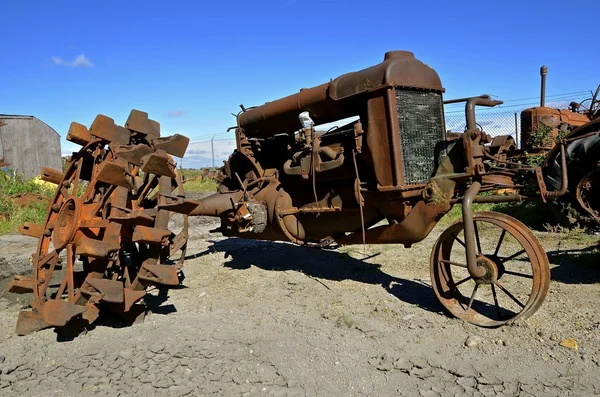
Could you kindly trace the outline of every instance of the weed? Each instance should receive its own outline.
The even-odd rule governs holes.
[[[540,124],[537,128],[532,131],[531,132],[528,144],[533,147],[539,147],[544,145],[548,139],[551,139],[551,135],[553,128],[544,124]]]
[[[10,197],[16,194],[23,193],[34,193],[46,198],[51,199],[55,192],[55,185],[40,180],[39,177],[27,180],[25,180],[18,175],[14,177],[0,171],[0,213],[7,213],[7,219],[0,220],[0,234],[15,233],[19,226],[25,222],[30,222],[39,224],[43,224],[45,220],[47,209],[47,205],[33,202],[26,207],[22,208],[16,205]]]
[[[348,328],[353,328],[354,326],[354,321],[349,314],[344,314],[340,317],[339,322],[344,324]]]

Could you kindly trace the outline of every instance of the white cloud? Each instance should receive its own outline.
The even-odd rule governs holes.
[[[88,68],[94,66],[92,62],[84,54],[80,54],[72,61],[67,61],[59,57],[52,57],[53,64],[74,68],[81,67]]]
[[[208,167],[212,166],[212,149],[210,140],[206,141],[191,141],[183,159],[183,166],[187,168],[195,168]],[[236,143],[235,139],[227,138],[229,139],[214,139],[214,150],[215,166],[220,167],[233,151],[236,147]]]
[[[182,117],[186,114],[185,113],[183,110],[179,109],[177,110],[173,110],[168,112],[168,116],[171,117]]]

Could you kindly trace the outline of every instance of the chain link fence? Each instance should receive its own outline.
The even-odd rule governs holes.
[[[236,147],[235,138],[227,138],[223,139],[218,139],[198,141],[191,141],[185,156],[182,160],[182,167],[187,168],[204,168],[221,167]],[[516,141],[518,148],[520,144],[520,111],[487,111],[478,109],[476,112],[476,119],[477,123],[482,130],[493,137],[500,135],[511,135]],[[445,116],[446,126],[446,130],[454,132],[464,132],[466,127],[465,111],[452,110],[446,112]]]
[[[515,139],[518,148],[520,144],[520,111],[506,111],[502,112],[498,111],[476,111],[476,121],[480,129],[493,137],[500,135],[510,135]],[[466,128],[466,120],[464,111],[455,111],[451,112],[446,112],[445,116],[446,124],[446,130],[454,132],[464,132]]]

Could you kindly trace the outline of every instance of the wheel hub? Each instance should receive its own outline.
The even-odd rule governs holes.
[[[72,197],[65,201],[59,210],[52,236],[54,245],[57,250],[63,249],[68,244],[72,241],[78,228],[81,209],[79,199]]]
[[[486,271],[484,275],[474,280],[478,285],[491,284],[495,283],[498,279],[498,268],[493,260],[485,256],[481,256],[477,258],[477,263],[479,267],[483,267]]]

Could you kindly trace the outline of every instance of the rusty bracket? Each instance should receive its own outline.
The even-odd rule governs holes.
[[[541,197],[542,200],[545,204],[547,201],[547,194],[548,194],[546,185],[544,179],[542,170],[540,167],[536,167],[535,170],[536,177]]]

